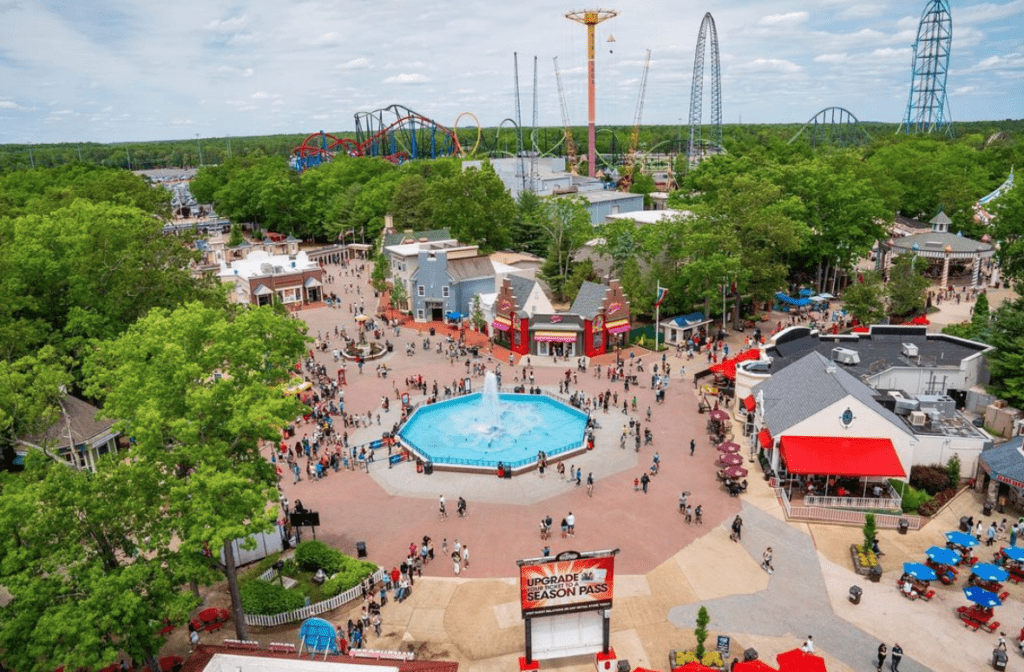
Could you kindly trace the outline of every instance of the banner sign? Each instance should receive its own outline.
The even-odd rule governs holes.
[[[520,566],[521,604],[523,615],[556,614],[609,608],[612,602],[614,571],[614,556],[554,561]]]

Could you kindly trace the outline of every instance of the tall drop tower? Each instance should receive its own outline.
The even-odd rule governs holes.
[[[566,12],[565,18],[587,26],[588,80],[588,176],[595,176],[596,153],[595,149],[596,135],[595,74],[595,26],[618,15],[618,10],[600,9],[575,11]]]

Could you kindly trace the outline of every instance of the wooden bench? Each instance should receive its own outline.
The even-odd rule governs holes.
[[[225,622],[221,621],[217,621],[206,624],[206,630],[208,633],[212,633],[224,627]]]
[[[281,643],[273,642],[268,645],[268,650],[272,652],[283,653],[294,653],[296,649],[295,645],[290,643]]]
[[[975,631],[977,631],[981,624],[971,619],[966,618],[962,619],[964,624],[964,628],[970,628]]]
[[[983,624],[981,624],[981,628],[987,632],[990,633],[994,632],[999,626],[1001,624],[997,621],[990,621]]]
[[[1008,598],[1010,594],[1009,591],[1005,591],[999,594],[999,598],[1001,602],[1005,602],[1007,598]]]
[[[935,589],[931,589],[926,592],[919,595],[920,599],[925,601],[929,601],[936,593]]]
[[[249,640],[226,639],[221,643],[227,648],[252,650],[259,649],[260,645],[258,641]]]

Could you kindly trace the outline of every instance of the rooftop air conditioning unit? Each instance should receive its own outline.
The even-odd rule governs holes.
[[[924,412],[920,411],[914,411],[909,414],[910,424],[914,427],[924,427],[926,423],[927,416]]]
[[[919,404],[918,400],[901,398],[896,400],[895,407],[895,411],[897,415],[906,415],[919,410]]]
[[[860,361],[858,351],[851,350],[846,348],[834,348],[832,351],[832,360],[845,365],[857,365]]]
[[[918,357],[919,353],[917,345],[908,343],[901,343],[901,351],[904,356],[910,358]]]

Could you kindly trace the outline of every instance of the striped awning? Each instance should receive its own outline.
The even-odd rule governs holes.
[[[538,342],[552,342],[571,343],[576,341],[576,336],[572,333],[553,331],[536,331],[533,336],[534,340]]]
[[[630,330],[631,326],[628,319],[622,319],[608,322],[606,326],[608,332],[614,334],[622,333]]]

